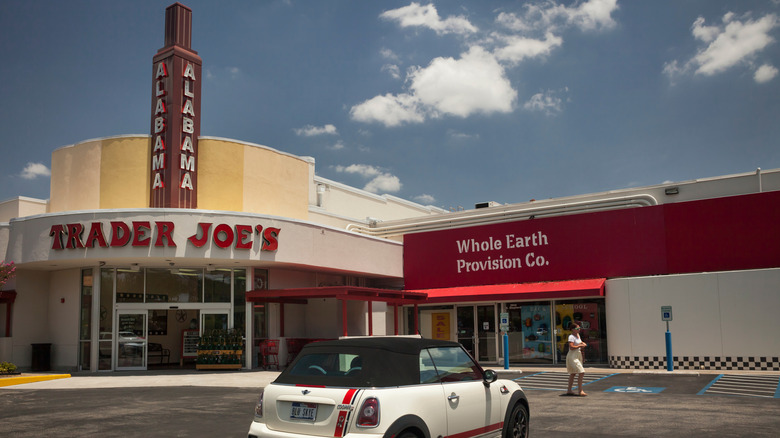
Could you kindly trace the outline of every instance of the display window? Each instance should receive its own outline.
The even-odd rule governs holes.
[[[580,335],[582,340],[587,344],[587,348],[583,350],[584,358],[586,362],[603,364],[608,363],[606,329],[605,307],[603,298],[598,300],[583,300],[556,302],[555,309],[556,345],[557,354],[560,361],[565,361],[565,347],[568,337],[571,333],[570,326],[572,322],[578,322],[582,329]]]
[[[510,303],[506,304],[509,315],[509,330],[508,334],[509,346],[509,362],[540,363],[552,363],[554,352],[552,340],[551,307],[550,302],[524,302],[522,303]]]

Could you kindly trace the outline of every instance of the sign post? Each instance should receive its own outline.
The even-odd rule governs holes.
[[[672,341],[671,334],[669,326],[669,321],[673,320],[672,313],[672,306],[662,306],[661,309],[662,317],[662,321],[666,321],[666,331],[665,335],[666,347],[666,351],[667,371],[671,372],[674,368],[673,362],[672,347]]]
[[[505,370],[509,369],[509,345],[508,341],[509,319],[509,313],[500,313],[500,329],[503,333],[503,346],[504,368]]]

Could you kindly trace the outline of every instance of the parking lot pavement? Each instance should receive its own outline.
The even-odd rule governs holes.
[[[676,371],[671,372],[631,370],[587,369],[583,381],[584,391],[591,394],[595,392],[608,392],[634,394],[657,394],[661,396],[690,395],[734,396],[757,397],[780,399],[780,372],[760,372],[751,374],[750,372],[722,373],[714,372]],[[525,369],[522,373],[499,371],[500,377],[515,380],[527,391],[550,391],[566,393],[569,374],[560,368]]]

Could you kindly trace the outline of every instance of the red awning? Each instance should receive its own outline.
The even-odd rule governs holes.
[[[596,279],[574,280],[566,281],[493,285],[472,286],[406,291],[427,294],[426,304],[433,303],[447,303],[489,301],[538,300],[586,298],[604,296],[605,277]]]

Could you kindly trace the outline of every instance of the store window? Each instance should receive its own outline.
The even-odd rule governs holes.
[[[90,365],[91,357],[90,353],[91,349],[91,334],[93,282],[93,269],[83,269],[81,277],[80,318],[79,338],[80,342],[79,349],[79,368],[82,370],[90,370]]]
[[[234,316],[233,314],[234,323],[233,327],[241,333],[246,335],[246,270],[242,269],[234,269],[233,272],[234,283],[233,288],[233,300]]]
[[[553,335],[550,310],[551,306],[549,301],[539,302],[507,303],[507,310],[509,317],[509,330],[508,334],[509,346],[509,362],[540,363],[553,363],[554,351],[552,339]]]
[[[111,370],[112,356],[113,325],[114,315],[113,309],[114,273],[114,269],[109,269],[103,268],[101,271],[100,295],[99,308],[100,313],[99,320],[99,350],[98,370]]]
[[[197,269],[180,268],[170,269],[156,269],[150,268],[146,270],[146,303],[158,302],[189,303],[201,302],[201,294],[203,282],[203,269]]]
[[[268,303],[254,303],[253,308],[253,315],[254,339],[263,339],[268,338]],[[269,274],[267,269],[254,269],[253,274],[254,281],[253,290],[265,290],[269,289]]]
[[[229,303],[231,300],[231,269],[217,269],[217,270],[206,272],[204,284],[205,288],[204,292],[205,302],[210,303]]]
[[[144,273],[140,271],[128,269],[117,269],[116,276],[116,298],[118,303],[140,303],[144,302]]]
[[[559,359],[565,362],[564,347],[571,333],[570,324],[575,321],[579,323],[582,329],[580,335],[582,339],[587,345],[583,352],[586,363],[595,363],[604,364],[608,363],[605,306],[603,299],[591,300],[562,301],[556,303],[555,310],[556,327],[557,331],[556,342],[557,352]]]

